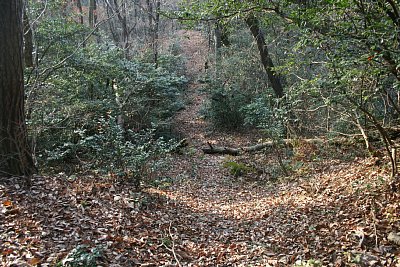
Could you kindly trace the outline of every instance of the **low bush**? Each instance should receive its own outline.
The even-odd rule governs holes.
[[[242,127],[244,123],[244,115],[242,111],[241,112],[241,107],[247,103],[248,101],[247,97],[241,92],[239,90],[233,89],[228,90],[224,89],[218,89],[212,92],[211,97],[210,106],[208,111],[208,115],[213,123],[217,128],[227,129],[229,130],[234,129],[238,129]]]

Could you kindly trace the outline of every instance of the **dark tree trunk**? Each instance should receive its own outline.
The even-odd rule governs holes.
[[[94,28],[97,22],[97,5],[96,0],[90,0],[89,3],[89,26],[92,28]]]
[[[154,27],[153,40],[153,51],[155,67],[158,68],[158,46],[159,30],[160,16],[160,12],[161,4],[159,0],[157,0],[156,5],[155,23]]]
[[[221,50],[223,43],[222,44],[221,30],[219,26],[219,23],[216,23],[214,27],[214,50],[215,56],[214,54],[215,60],[215,74],[218,78],[218,72],[220,71],[221,59]]]
[[[82,5],[81,0],[76,0],[76,5],[78,9],[79,15],[79,20],[80,24],[84,25],[82,24],[84,24],[84,19]]]
[[[219,48],[223,46],[227,47],[230,46],[229,35],[228,30],[227,32],[227,27],[221,23],[220,22],[216,22],[215,28],[216,34],[220,35],[218,36],[220,44],[219,45],[218,44]]]
[[[31,151],[28,144],[24,113],[24,91],[23,68],[23,4],[22,0],[2,0],[0,3],[0,105],[0,175],[12,176],[14,175],[19,176],[23,175],[28,177],[34,172],[34,166]]]
[[[139,14],[140,6],[140,0],[134,0],[134,19],[133,17],[134,23],[133,32],[136,36],[137,33],[136,26],[138,23]]]
[[[261,59],[261,62],[266,72],[271,85],[276,97],[281,98],[284,96],[283,86],[277,73],[273,70],[274,66],[273,62],[269,54],[264,35],[259,26],[259,20],[253,15],[249,15],[245,20],[245,21],[251,32],[257,44]]]
[[[24,9],[23,21],[24,29],[24,59],[25,67],[29,67],[30,68],[34,66],[33,59],[33,37],[32,30],[27,13],[26,6]]]
[[[148,15],[148,37],[150,37],[150,41],[153,35],[153,5],[151,1],[150,0],[146,0],[147,9]]]
[[[128,26],[127,7],[128,9],[127,4],[126,2],[123,2],[121,3],[122,7],[121,14],[120,12],[118,7],[117,6],[118,9],[117,14],[118,12],[118,17],[122,26],[122,32],[123,46],[125,57],[126,59],[130,59],[130,40],[129,42],[130,36],[130,32]]]
[[[215,50],[219,50],[223,45],[222,38],[222,34],[221,29],[218,22],[217,24],[216,22],[214,30],[214,45]]]
[[[111,18],[114,14],[114,10],[113,6],[108,4],[108,2],[106,2],[106,11],[108,19],[107,18],[110,32],[115,43],[119,45],[120,43],[121,37],[118,33],[114,24],[114,22]]]

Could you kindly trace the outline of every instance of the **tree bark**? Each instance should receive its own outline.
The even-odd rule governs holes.
[[[78,9],[79,15],[79,20],[80,24],[84,25],[82,24],[84,24],[84,19],[82,5],[81,0],[76,0],[76,5]]]
[[[11,176],[24,176],[29,177],[34,171],[34,167],[31,150],[28,144],[27,137],[27,132],[25,123],[24,106],[24,90],[23,67],[23,4],[22,0],[2,0],[0,3],[0,105],[0,175]]]
[[[26,67],[30,68],[34,66],[33,55],[33,37],[32,30],[26,8],[25,6],[24,11],[23,19],[24,31],[24,59],[25,67]]]
[[[256,41],[258,49],[260,54],[261,62],[266,72],[272,88],[277,98],[282,98],[284,95],[283,87],[278,74],[274,70],[274,65],[272,60],[269,54],[264,35],[259,26],[259,22],[257,18],[253,15],[249,15],[245,20],[245,21],[251,32],[253,36]]]
[[[89,26],[92,28],[94,28],[97,22],[97,5],[96,0],[90,0],[89,3]]]
[[[218,77],[219,77],[219,73],[221,68],[222,54],[221,49],[222,51],[223,43],[223,31],[222,33],[220,22],[216,22],[214,26],[214,36],[213,34],[214,42],[214,57],[215,62],[214,66],[215,76]]]
[[[227,27],[220,22],[218,20],[215,24],[215,30],[218,40],[219,43],[215,45],[219,48],[220,48],[223,46],[227,47],[230,46],[229,35],[228,30],[227,32]]]
[[[148,17],[148,37],[150,37],[150,41],[153,35],[153,5],[151,1],[150,0],[146,0],[147,9]]]
[[[154,27],[153,38],[153,52],[154,58],[155,68],[158,68],[158,45],[159,33],[160,15],[160,9],[161,5],[160,0],[157,0],[156,5],[155,23]]]

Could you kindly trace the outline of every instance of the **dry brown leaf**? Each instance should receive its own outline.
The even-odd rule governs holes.
[[[42,261],[38,258],[32,258],[28,260],[28,263],[31,265],[36,265],[40,263]]]
[[[387,238],[389,241],[395,244],[400,246],[400,234],[398,233],[391,232],[391,234],[390,232]]]
[[[2,250],[1,254],[5,256],[7,256],[13,253],[15,251],[12,249],[6,249]]]
[[[5,200],[4,202],[3,200],[3,204],[5,207],[9,207],[12,206],[12,202],[9,200]]]

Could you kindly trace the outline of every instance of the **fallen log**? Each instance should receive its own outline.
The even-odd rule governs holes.
[[[258,151],[268,147],[271,147],[277,143],[272,141],[268,141],[263,143],[250,146],[236,148],[230,147],[224,147],[212,145],[209,141],[208,143],[207,141],[208,147],[202,149],[203,153],[208,154],[226,154],[236,156],[245,153]],[[297,141],[316,144],[321,144],[326,142],[328,141],[320,138],[315,138],[317,139],[303,139],[299,140],[289,139],[284,139],[282,140],[285,145],[289,145],[296,141]]]
[[[267,147],[271,147],[274,143],[271,141],[259,144],[257,144],[252,146],[236,148],[215,146],[208,142],[208,148],[203,148],[202,151],[206,154],[226,154],[236,156],[242,153],[247,152],[252,152],[261,150]]]
[[[202,149],[203,153],[208,154],[226,154],[235,156],[239,155],[240,150],[236,148],[222,147],[214,146],[210,143],[208,141],[209,148],[204,148]]]

